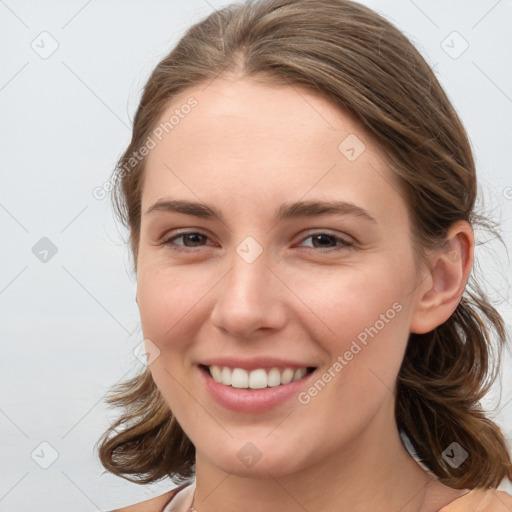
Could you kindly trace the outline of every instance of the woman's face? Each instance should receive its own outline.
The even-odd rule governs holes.
[[[408,338],[420,281],[415,269],[407,207],[380,150],[358,124],[319,95],[298,87],[264,85],[253,80],[218,78],[208,85],[191,89],[170,104],[159,121],[174,120],[152,138],[157,144],[149,151],[142,200],[141,232],[138,259],[138,303],[154,380],[173,413],[196,448],[198,460],[230,473],[261,476],[290,474],[353,448],[364,434],[383,443],[395,433],[393,390]],[[212,372],[220,384],[210,376],[207,367],[218,366]]]

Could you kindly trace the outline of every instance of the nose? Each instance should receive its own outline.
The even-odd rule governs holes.
[[[248,339],[283,328],[287,318],[285,305],[286,295],[286,288],[273,271],[263,253],[254,261],[249,263],[236,253],[233,253],[231,268],[216,287],[215,303],[211,315],[211,321],[218,328],[239,339]]]

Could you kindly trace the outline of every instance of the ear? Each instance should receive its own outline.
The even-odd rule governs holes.
[[[473,231],[469,223],[465,221],[457,221],[452,225],[447,234],[445,243],[442,248],[435,249],[427,257],[427,267],[420,279],[420,283],[415,293],[414,310],[411,316],[410,332],[420,334],[429,332],[446,321],[450,317],[457,307],[464,291],[473,264],[474,252],[474,236]]]

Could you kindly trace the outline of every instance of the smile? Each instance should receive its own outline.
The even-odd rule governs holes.
[[[219,356],[196,364],[199,380],[211,398],[219,405],[226,409],[241,413],[261,413],[272,410],[290,401],[300,393],[316,375],[318,367],[307,363],[307,358],[302,362],[267,356],[247,358]]]
[[[250,371],[242,368],[232,368],[225,366],[212,365],[205,367],[215,382],[238,389],[263,389],[269,387],[276,387],[287,384],[299,380],[315,369],[311,367],[294,368],[280,368],[274,367],[269,369],[259,368]]]

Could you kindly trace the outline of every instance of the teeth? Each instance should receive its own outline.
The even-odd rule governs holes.
[[[247,388],[249,385],[249,374],[244,370],[240,368],[234,368],[231,375],[231,386],[237,388]]]
[[[231,386],[235,388],[248,389],[262,389],[268,387],[274,387],[292,382],[304,377],[307,373],[307,368],[300,368],[295,370],[291,368],[286,368],[282,370],[278,368],[271,368],[268,372],[264,369],[257,369],[250,371],[240,368],[221,367],[213,365],[209,367],[210,374],[216,382]]]
[[[209,369],[211,375],[216,382],[221,383],[222,381],[222,373],[221,369],[217,366],[211,366]]]
[[[248,378],[248,387],[251,389],[261,389],[267,387],[267,375],[265,369],[258,369],[250,372]],[[247,371],[241,370],[240,371],[247,375]]]
[[[280,372],[278,368],[272,368],[269,372],[267,378],[267,385],[270,387],[275,387],[280,385],[281,383],[281,376]]]
[[[290,369],[291,368],[286,368],[281,375],[281,384],[286,384],[290,383],[293,379],[294,375],[294,370]]]
[[[231,385],[231,371],[228,367],[224,367],[222,368],[221,377],[221,383],[227,385]]]
[[[291,381],[295,381],[298,380],[303,377],[307,374],[307,369],[305,368],[302,368],[295,370],[293,380]]]

